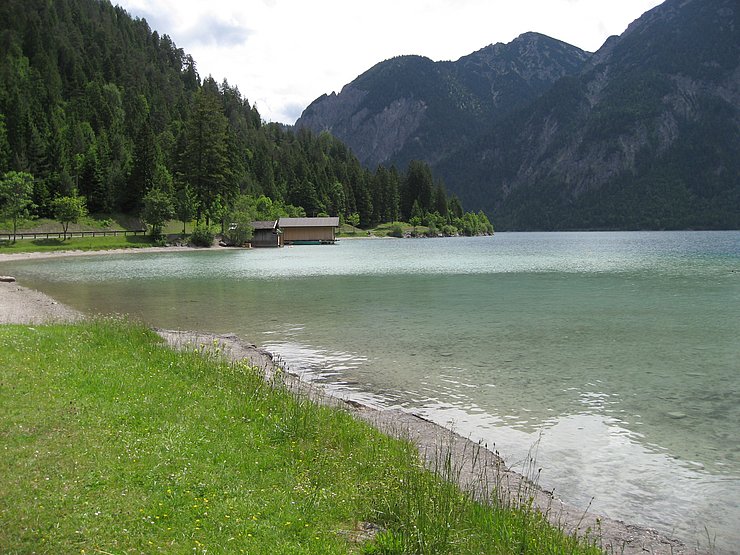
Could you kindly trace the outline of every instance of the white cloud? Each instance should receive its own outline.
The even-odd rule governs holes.
[[[117,0],[133,16],[145,17],[153,29],[171,36],[175,43],[193,56],[202,78],[210,74],[219,82],[225,78],[257,106],[264,119],[292,123],[306,105],[322,94],[335,91],[378,62],[397,55],[418,54],[437,60],[453,60],[495,42],[508,42],[523,32],[536,31],[591,51],[597,50],[609,35],[621,33],[629,23],[661,1],[654,0],[488,0],[376,0],[369,2],[342,0],[212,0]]]
[[[214,46],[220,49],[224,48],[226,49],[239,46],[245,43],[253,32],[249,27],[236,21],[226,21],[212,15],[207,15],[183,33],[184,40],[191,44],[196,44]]]

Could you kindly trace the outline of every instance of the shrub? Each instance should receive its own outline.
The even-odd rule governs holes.
[[[428,225],[428,227],[427,231],[425,235],[428,237],[437,237],[439,234],[439,230],[434,220],[431,220]]]
[[[389,236],[401,238],[404,234],[403,227],[399,224],[394,224],[388,233]]]
[[[213,245],[214,237],[214,233],[208,226],[197,224],[190,235],[190,242],[192,246],[206,247],[210,247]]]

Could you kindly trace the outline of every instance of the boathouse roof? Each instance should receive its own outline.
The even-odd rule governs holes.
[[[279,218],[279,225],[282,228],[297,227],[339,227],[339,217],[318,217],[314,218],[308,217],[303,218]]]
[[[251,222],[251,226],[256,230],[272,230],[277,227],[278,221],[276,220],[272,220],[270,221],[255,221]]]

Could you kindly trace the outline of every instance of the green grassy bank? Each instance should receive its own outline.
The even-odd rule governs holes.
[[[6,236],[0,240],[0,254],[6,254],[76,250],[88,251],[122,249],[154,246],[152,238],[146,235],[121,235],[95,236],[87,235],[83,237],[69,237],[65,240],[59,237],[18,238],[15,242]],[[93,232],[139,230],[143,228],[143,224],[136,218],[120,214],[107,214],[96,216],[87,216],[78,223],[69,225],[69,232]],[[20,220],[17,233],[62,234],[62,223],[50,219]],[[0,232],[7,234],[12,232],[12,225],[10,221],[0,220]],[[182,230],[182,223],[175,232]],[[173,226],[178,222],[171,222]]]
[[[69,238],[63,240],[59,238],[27,239],[18,240],[14,243],[10,241],[0,241],[0,254],[28,253],[33,252],[49,252],[79,250],[86,251],[137,248],[155,246],[150,236],[136,235],[138,236],[108,236],[94,237],[90,236]]]
[[[537,512],[480,505],[423,469],[413,445],[387,437],[343,411],[320,406],[292,394],[278,384],[267,385],[256,370],[240,364],[227,364],[211,356],[170,351],[149,329],[116,321],[103,321],[65,326],[0,326],[0,477],[0,546],[3,553],[317,553],[399,554],[404,553],[598,553],[549,526]],[[360,532],[368,529],[381,530],[372,537]]]

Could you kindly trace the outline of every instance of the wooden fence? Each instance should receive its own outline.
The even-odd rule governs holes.
[[[95,231],[71,231],[66,234],[66,238],[76,237],[116,236],[121,235],[125,236],[132,235],[144,235],[147,230],[97,230]],[[64,234],[61,232],[26,232],[22,233],[16,233],[15,236],[18,239],[40,239],[63,238]],[[13,240],[13,233],[5,232],[0,232],[0,240]]]

